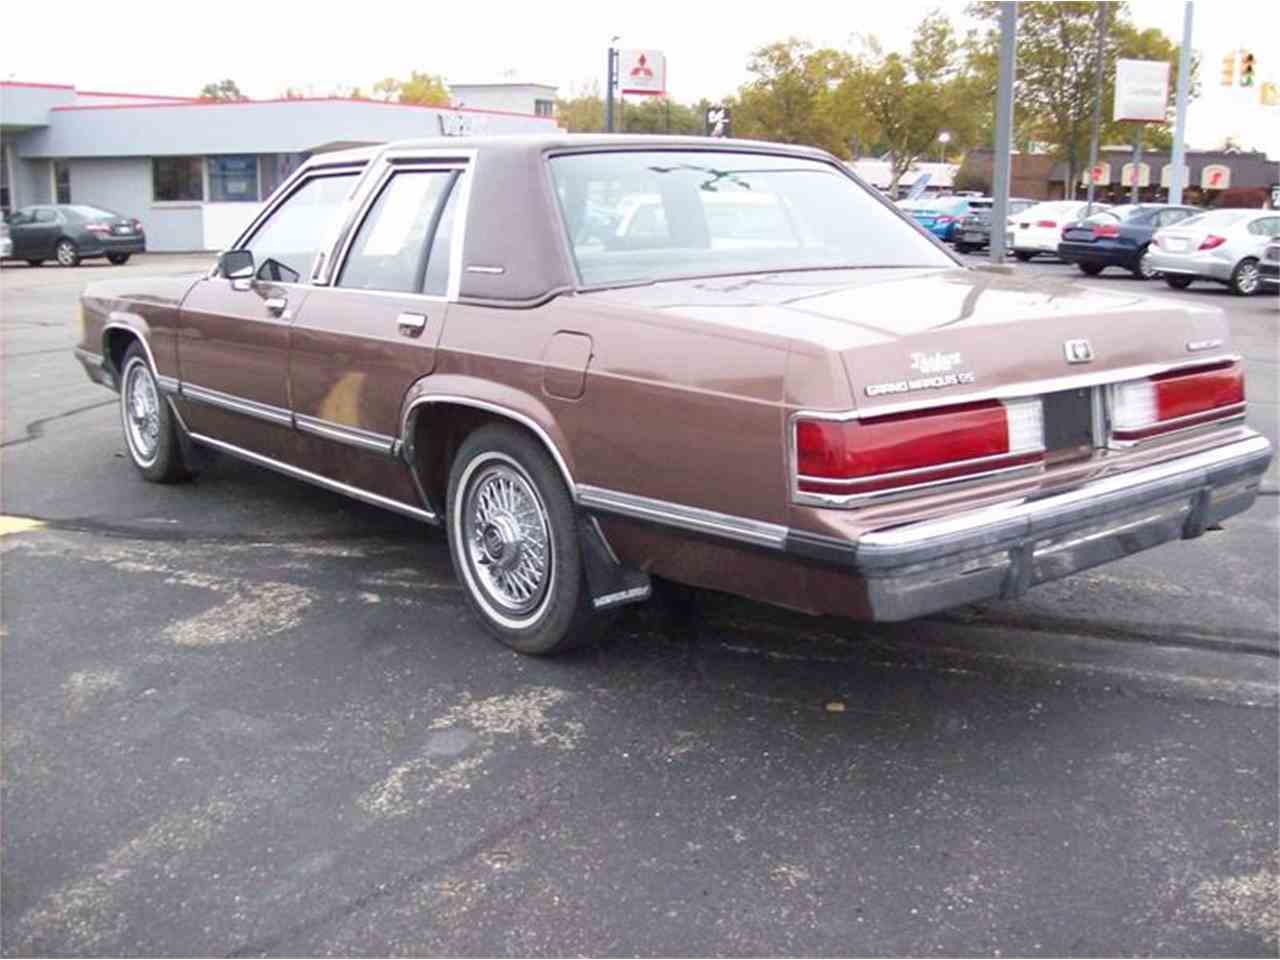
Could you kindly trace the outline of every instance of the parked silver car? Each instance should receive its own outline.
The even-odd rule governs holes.
[[[1164,275],[1165,282],[1175,289],[1184,289],[1196,280],[1209,280],[1227,284],[1237,295],[1250,296],[1261,288],[1259,266],[1267,240],[1280,235],[1280,212],[1248,209],[1223,209],[1209,211],[1156,232],[1149,251],[1150,267]]]

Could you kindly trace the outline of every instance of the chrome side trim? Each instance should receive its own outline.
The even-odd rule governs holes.
[[[995,399],[1001,400],[1096,386],[1131,379],[1140,379],[1177,370],[1240,361],[1242,357],[1233,354],[1182,360],[1175,362],[1154,363],[1114,369],[1075,373],[1061,377],[1022,381],[1005,385],[962,393],[935,391],[925,398],[848,411],[800,411],[792,416],[818,417],[829,419],[870,419],[893,414]]]
[[[421,406],[434,403],[449,403],[484,410],[512,420],[528,428],[539,437],[559,468],[569,491],[573,494],[576,488],[572,475],[562,454],[543,427],[526,415],[491,402],[455,395],[430,395],[415,399],[405,411],[401,424],[402,455],[413,465],[415,458],[413,439],[413,430],[416,423],[417,409]]]
[[[374,432],[339,424],[301,414],[294,414],[294,422],[299,431],[328,439],[387,456],[392,456],[396,438]]]
[[[249,400],[208,388],[183,383],[180,387],[180,394],[183,398],[223,409],[283,426],[293,427],[293,416],[289,410]]]
[[[714,511],[581,484],[576,487],[577,501],[585,508],[657,523],[773,549],[783,550],[788,530],[785,526],[721,513]]]
[[[397,512],[423,522],[435,524],[439,522],[438,517],[431,511],[412,506],[376,493],[352,486],[292,465],[287,464],[202,434],[192,433],[191,438],[197,442],[254,464],[373,505]]]
[[[155,379],[159,390],[163,393],[173,395],[179,393],[180,384],[177,378],[155,374]]]

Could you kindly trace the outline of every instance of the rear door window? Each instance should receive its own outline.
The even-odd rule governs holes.
[[[433,240],[444,220],[445,204],[459,174],[451,170],[409,171],[397,173],[385,184],[359,227],[337,281],[339,287],[407,293],[423,292],[432,259],[444,261],[431,276],[432,285],[441,293],[439,269],[443,269],[447,286],[449,244],[443,239],[438,249]],[[452,234],[451,215],[445,231]]]

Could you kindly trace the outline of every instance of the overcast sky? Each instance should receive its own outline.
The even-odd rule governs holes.
[[[417,69],[445,75],[452,82],[496,80],[511,72],[520,79],[555,84],[564,96],[602,77],[609,37],[620,34],[622,46],[658,48],[666,52],[671,95],[682,100],[728,95],[746,79],[745,66],[751,49],[793,35],[824,45],[848,48],[857,34],[875,34],[888,49],[907,47],[914,26],[931,8],[942,7],[962,26],[964,3],[933,0],[756,3],[735,5],[647,0],[643,3],[573,2],[542,4],[496,0],[445,4],[429,2],[345,4],[266,2],[192,5],[165,0],[134,0],[118,4],[77,1],[58,5],[55,17],[40,3],[9,3],[5,18],[7,39],[0,69],[5,80],[74,84],[83,89],[188,95],[207,82],[231,76],[251,98],[271,98],[290,85],[323,94],[338,86],[369,86],[380,78]],[[1188,140],[1196,147],[1215,147],[1230,133],[1280,159],[1280,108],[1265,109],[1218,85],[1219,64],[1226,50],[1249,44],[1263,79],[1280,79],[1280,33],[1274,4],[1260,0],[1197,0],[1193,46],[1202,53],[1203,97],[1191,106]],[[1134,20],[1181,38],[1183,3],[1177,0],[1132,0]]]

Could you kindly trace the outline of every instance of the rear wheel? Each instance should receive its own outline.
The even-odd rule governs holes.
[[[1036,255],[1031,251],[1020,251],[1014,250],[1014,257],[1021,262],[1028,262]]]
[[[1164,279],[1167,285],[1174,289],[1185,289],[1189,287],[1193,281],[1193,277],[1177,275],[1165,275]]]
[[[124,265],[130,258],[130,254],[126,253],[113,253],[107,254],[107,258],[110,263],[114,265]]]
[[[1240,296],[1249,296],[1257,292],[1260,286],[1260,274],[1257,259],[1251,257],[1244,259],[1235,266],[1230,278],[1229,285],[1233,293]]]
[[[121,376],[120,405],[122,424],[130,459],[146,480],[158,483],[172,483],[189,476],[177,433],[176,419],[168,403],[160,394],[155,378],[143,349],[135,342],[126,353]]]
[[[1144,281],[1153,279],[1159,275],[1159,273],[1152,264],[1150,254],[1149,246],[1143,246],[1138,253],[1136,264],[1132,271],[1135,277]]]
[[[78,249],[73,241],[66,238],[59,240],[54,250],[56,259],[61,266],[68,267],[72,267],[77,266],[80,262],[80,257]]]
[[[557,654],[594,638],[603,622],[593,611],[580,552],[575,509],[558,470],[540,444],[517,428],[492,424],[472,432],[461,445],[451,466],[447,497],[447,528],[452,562],[472,608],[489,632],[502,642],[520,653],[542,655]]]
[[[1101,264],[1081,262],[1077,264],[1078,269],[1087,276],[1096,276],[1100,274],[1104,268]]]

